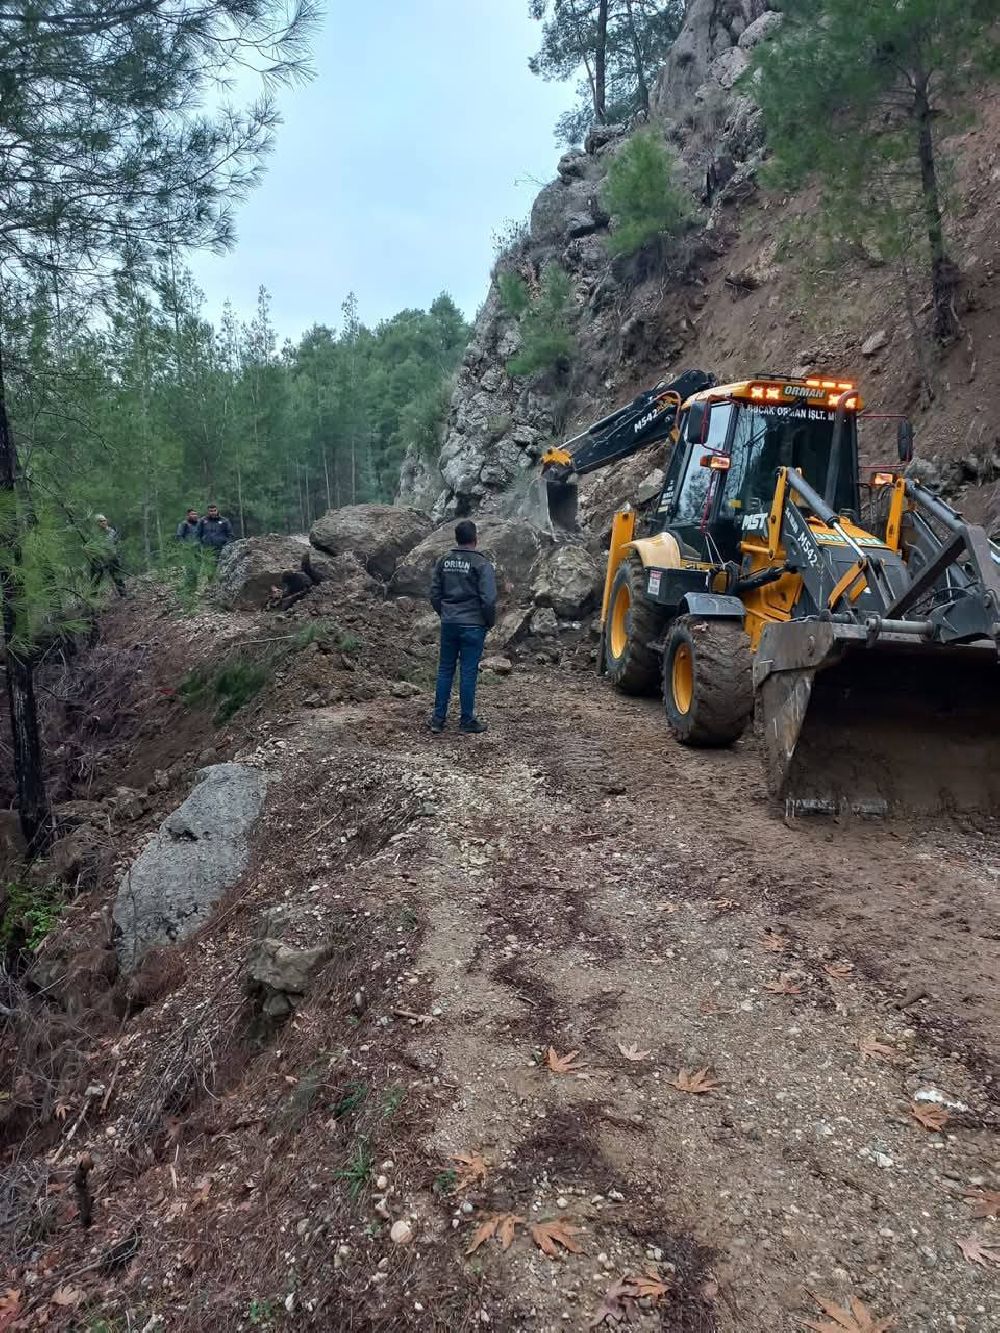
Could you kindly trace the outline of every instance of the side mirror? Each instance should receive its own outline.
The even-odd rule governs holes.
[[[688,410],[687,429],[687,440],[698,443],[707,440],[709,432],[711,408],[711,402],[707,400],[695,400]]]
[[[899,460],[904,463],[909,463],[914,457],[914,428],[911,421],[903,418],[898,424],[897,431],[897,450]]]
[[[700,460],[700,466],[704,468],[708,468],[714,471],[729,471],[731,464],[731,460],[728,455],[720,454],[704,454]]]

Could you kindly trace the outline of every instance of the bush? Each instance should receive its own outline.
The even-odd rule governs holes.
[[[501,299],[512,314],[520,303],[518,319],[522,340],[520,351],[507,363],[507,371],[514,376],[527,376],[540,371],[563,370],[567,368],[575,352],[575,339],[570,326],[572,314],[572,285],[566,272],[557,265],[551,265],[545,270],[538,295],[531,297],[525,284],[514,275],[501,275]],[[504,278],[513,278],[505,294]],[[513,297],[513,305],[507,303]]]
[[[676,161],[656,132],[646,131],[634,135],[612,161],[603,192],[604,205],[617,223],[606,244],[613,255],[632,255],[654,239],[679,235],[691,214],[690,197],[674,179]]]

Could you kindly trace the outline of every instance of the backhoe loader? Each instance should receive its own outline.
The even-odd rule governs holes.
[[[858,459],[858,424],[864,424],[863,402],[855,386],[843,380],[765,375],[720,386],[701,372],[688,372],[671,386],[660,385],[636,420],[656,409],[655,431],[672,445],[657,508],[640,533],[636,512],[626,505],[613,520],[602,608],[601,668],[617,688],[629,693],[662,692],[668,725],[677,741],[690,746],[728,746],[740,738],[757,709],[769,788],[790,810],[870,813],[996,810],[1000,796],[1000,548],[932,492],[904,474],[913,453],[913,426],[899,420],[896,462],[863,481]],[[575,450],[543,462],[543,477],[555,470],[557,487],[570,485]],[[862,527],[862,492],[878,518]]]

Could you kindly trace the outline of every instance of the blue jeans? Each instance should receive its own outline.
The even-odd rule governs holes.
[[[479,665],[482,655],[487,631],[485,627],[447,623],[441,625],[439,666],[434,707],[434,717],[443,722],[446,716],[457,666],[460,662],[460,683],[461,723],[471,722],[475,715],[475,700]]]

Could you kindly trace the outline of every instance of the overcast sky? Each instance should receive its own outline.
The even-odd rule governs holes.
[[[227,256],[195,255],[191,264],[213,320],[228,297],[242,317],[250,316],[261,283],[269,289],[278,335],[296,338],[314,323],[338,324],[342,299],[354,289],[363,321],[372,324],[404,307],[426,307],[441,290],[448,290],[470,318],[485,297],[492,254],[491,234],[509,218],[525,217],[540,186],[552,178],[560,151],[552,133],[556,118],[573,100],[573,87],[545,83],[528,72],[527,59],[537,46],[540,26],[527,17],[527,0],[327,0],[327,13],[314,44],[316,78],[311,84],[280,93],[284,121],[262,185],[239,210],[237,247]]]

